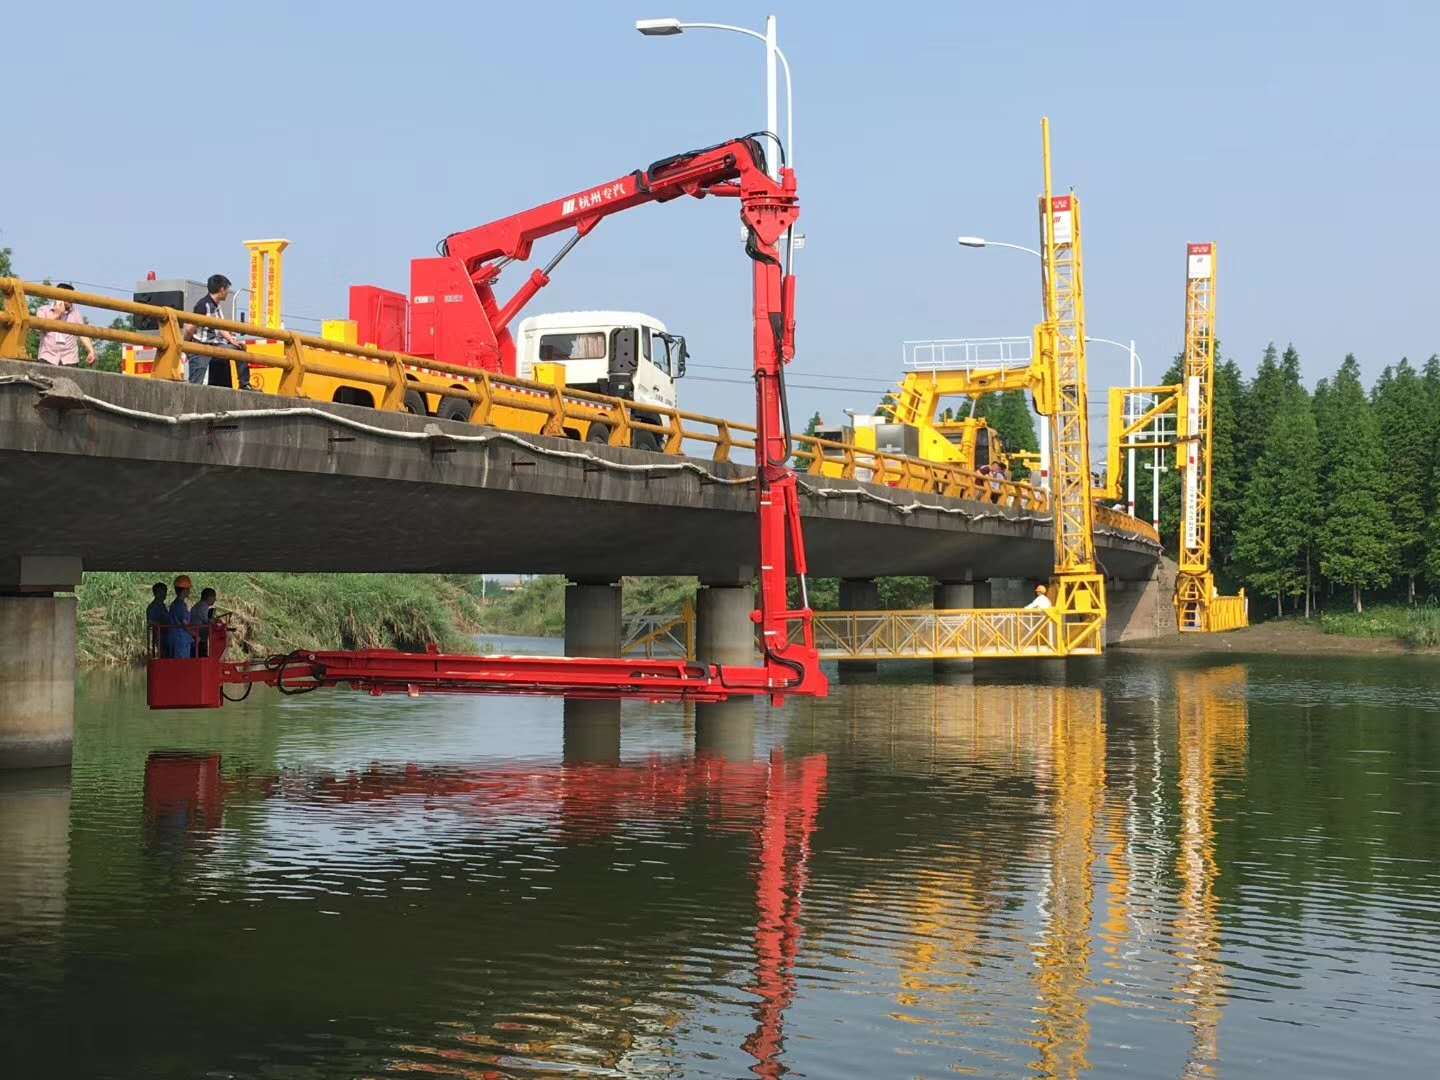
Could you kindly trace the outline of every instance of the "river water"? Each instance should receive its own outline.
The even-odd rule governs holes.
[[[626,705],[620,720],[536,698],[373,698],[339,692],[282,700],[266,690],[217,714],[148,714],[139,677],[90,672],[79,686],[74,770],[0,779],[0,1074],[6,1077],[669,1076],[1269,1076],[1435,1075],[1440,1057],[1440,666],[1417,659],[1210,661],[1119,652],[1099,661],[980,668],[938,686],[923,668],[836,688],[829,700],[701,715],[679,706]]]

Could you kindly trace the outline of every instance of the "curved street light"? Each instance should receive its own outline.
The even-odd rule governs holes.
[[[960,246],[972,248],[1000,247],[1027,253],[1041,259],[1043,273],[1043,256],[1041,252],[1027,246],[969,235],[957,236],[957,242]],[[1099,342],[1109,344],[1128,351],[1130,359],[1129,372],[1129,386],[1138,386],[1137,377],[1143,381],[1143,365],[1132,340],[1128,344],[1108,338],[1086,335],[1086,342]],[[1132,448],[1128,453],[1128,481],[1127,504],[1133,516],[1135,506],[1135,473],[1134,460],[1135,452]],[[1041,424],[1042,458],[1048,459],[1048,426]],[[1133,399],[1127,399],[1127,419],[1132,416]],[[1042,480],[1049,475],[1042,461]],[[1155,479],[1158,486],[1158,471]],[[1156,451],[1157,461],[1160,451]]]
[[[959,236],[956,241],[962,246],[974,248],[997,247],[1012,249],[1028,253],[1038,258],[1043,258],[1040,251],[1026,246],[1005,242],[989,240],[978,236]]]
[[[786,96],[786,140],[782,152],[793,169],[795,160],[793,132],[793,79],[787,58],[776,42],[775,16],[767,16],[765,33],[729,24],[705,22],[683,22],[675,18],[642,19],[635,21],[635,29],[644,36],[661,37],[678,35],[687,30],[716,30],[738,33],[761,41],[767,47],[767,127],[770,135],[778,141],[778,116],[775,62],[776,58],[784,69]],[[778,179],[780,166],[778,158],[771,166],[772,177]]]

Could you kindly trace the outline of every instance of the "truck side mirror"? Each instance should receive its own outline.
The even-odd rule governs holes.
[[[679,378],[684,376],[686,372],[688,356],[688,350],[685,338],[682,336],[677,338],[678,351],[676,357],[674,378]]]

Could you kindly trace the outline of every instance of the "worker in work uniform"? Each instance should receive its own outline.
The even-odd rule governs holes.
[[[189,629],[190,611],[186,600],[192,588],[191,579],[186,575],[180,575],[174,581],[175,598],[169,607],[169,628],[167,635],[170,645],[169,653],[173,659],[189,659],[195,655],[194,642]]]
[[[190,625],[196,627],[197,656],[204,657],[209,656],[209,627],[215,617],[214,606],[217,595],[215,589],[207,587],[201,591],[199,602],[190,610]]]
[[[1026,605],[1026,610],[1035,609],[1043,610],[1052,608],[1052,603],[1048,595],[1048,591],[1046,586],[1042,584],[1036,586],[1035,592],[1036,594],[1030,603]]]
[[[170,622],[169,612],[165,602],[168,589],[164,582],[156,582],[152,588],[153,599],[146,610],[147,631],[158,646],[160,655],[168,657],[170,644],[165,635],[165,631],[155,628],[168,626]]]
[[[79,346],[82,341],[87,355],[86,363],[93,367],[96,363],[96,353],[92,341],[88,338],[79,338],[75,335],[52,331],[43,334],[39,344],[37,359],[55,366],[76,366],[79,362]],[[74,303],[58,300],[42,306],[36,312],[37,317],[81,325],[86,324],[86,320]],[[55,288],[74,292],[72,284],[61,282]]]
[[[203,386],[208,380],[212,385],[229,385],[228,361],[199,355],[187,355],[188,382]],[[213,274],[207,280],[207,294],[195,303],[194,313],[215,318],[223,317],[222,305],[229,297],[232,282],[222,274]],[[186,329],[185,338],[207,345],[244,350],[243,341],[233,333],[215,328],[193,326]],[[249,388],[249,376],[248,363],[236,361],[237,375],[241,388]],[[223,372],[224,380],[217,378]]]

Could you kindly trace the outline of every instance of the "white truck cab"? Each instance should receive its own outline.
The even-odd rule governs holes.
[[[565,366],[567,386],[647,404],[675,408],[677,404],[676,380],[684,375],[688,355],[684,337],[670,334],[661,321],[645,313],[620,311],[578,311],[544,314],[524,318],[516,335],[516,375],[523,379],[533,379],[536,362],[560,363]]]

